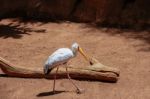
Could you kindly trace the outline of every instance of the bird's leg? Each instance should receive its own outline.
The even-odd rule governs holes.
[[[55,93],[55,83],[57,74],[59,67],[57,67],[56,72],[54,75],[54,79],[53,88],[53,93]]]
[[[66,70],[68,78],[71,82],[76,88],[77,89],[77,93],[80,94],[82,93],[82,91],[72,80],[69,74],[68,69],[66,64]]]

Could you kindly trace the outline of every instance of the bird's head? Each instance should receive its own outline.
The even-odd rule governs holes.
[[[91,58],[87,56],[83,50],[79,45],[80,44],[74,43],[72,45],[72,50],[74,54],[75,55],[76,55],[78,51],[79,51],[81,55],[83,55],[86,60],[92,65],[92,63],[90,59]]]

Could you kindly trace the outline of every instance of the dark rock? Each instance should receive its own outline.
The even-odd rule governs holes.
[[[149,3],[150,5],[150,0],[101,0],[0,0],[0,18],[11,17],[20,17],[40,19],[57,20],[70,20],[80,22],[92,22],[102,25],[108,25],[112,26],[117,25],[123,25],[127,26],[128,25],[130,26],[140,24],[137,26],[145,26],[145,24],[150,24],[150,8]]]

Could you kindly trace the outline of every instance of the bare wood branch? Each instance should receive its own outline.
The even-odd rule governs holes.
[[[91,60],[93,63],[94,64],[90,66],[86,66],[81,68],[75,68],[75,66],[73,67],[68,67],[69,71],[71,77],[75,79],[92,80],[104,81],[111,82],[116,82],[118,80],[119,76],[119,71],[118,69],[106,66],[98,62],[96,59],[92,58]],[[52,79],[54,75],[56,69],[53,69],[49,75],[47,76],[46,77],[43,73],[43,69],[39,69],[35,68],[37,69],[29,68],[31,69],[27,68],[29,69],[22,67],[24,66],[17,66],[12,64],[6,60],[0,57],[0,67],[5,74],[12,77],[16,77],[31,78],[47,78]],[[64,67],[60,67],[57,78],[66,78],[67,76],[66,77],[66,72]]]

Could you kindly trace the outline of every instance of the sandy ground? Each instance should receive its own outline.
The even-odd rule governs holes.
[[[74,80],[75,83],[79,85],[83,89],[85,89],[85,93],[79,95],[75,93],[75,89],[70,82],[66,79],[61,79],[57,80],[56,89],[58,91],[67,91],[65,92],[61,92],[57,94],[53,95],[49,92],[52,91],[53,80],[39,79],[29,79],[19,78],[3,77],[0,74],[0,99],[39,99],[37,98],[46,99],[103,99],[150,99],[150,42],[150,34],[149,30],[145,31],[131,30],[124,29],[106,28],[96,28],[89,25],[76,23],[65,22],[57,23],[25,22],[18,21],[15,19],[6,19],[0,21],[0,56],[10,61],[15,64],[26,67],[42,68],[45,61],[50,54],[58,48],[63,47],[70,47],[73,42],[78,42],[85,51],[91,56],[95,57],[102,63],[109,66],[115,67],[120,69],[121,73],[120,78],[117,83],[107,83],[95,81],[82,81]],[[70,61],[69,65],[82,66],[87,65],[87,63],[81,55],[79,55]]]

